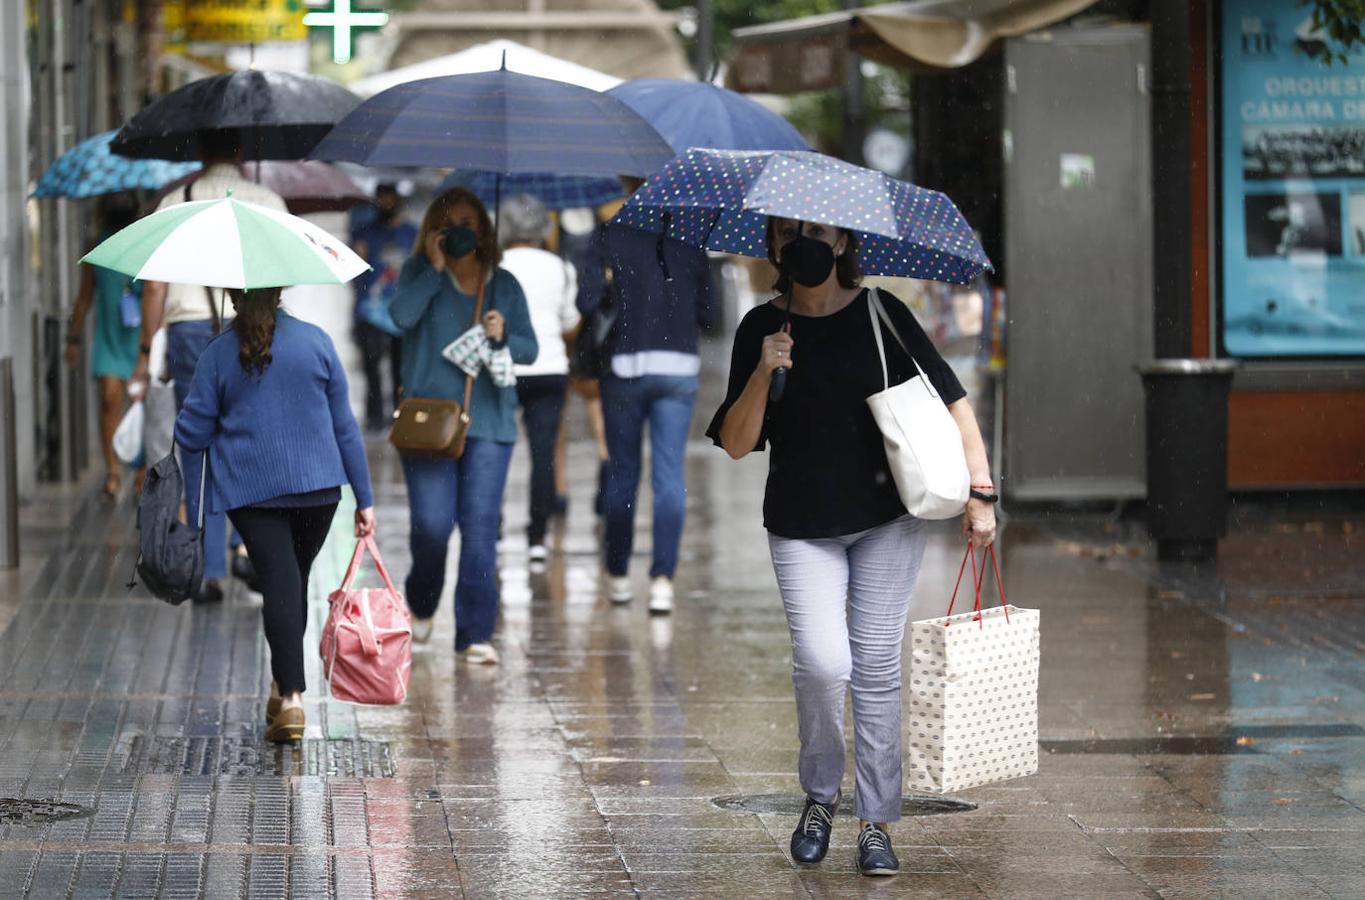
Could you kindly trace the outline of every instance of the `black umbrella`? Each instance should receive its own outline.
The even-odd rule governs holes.
[[[121,129],[111,145],[112,152],[128,157],[194,161],[200,157],[196,135],[202,131],[235,131],[240,134],[246,159],[302,160],[331,129],[360,103],[359,97],[329,79],[315,75],[247,69],[194,81],[152,102]]]

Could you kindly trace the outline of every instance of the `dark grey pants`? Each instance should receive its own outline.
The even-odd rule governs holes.
[[[843,726],[846,693],[851,685],[855,741],[855,814],[866,821],[887,822],[899,819],[902,793],[901,690],[901,647],[926,540],[923,521],[909,516],[857,534],[825,539],[788,539],[769,534],[770,549],[792,640],[793,672],[800,737],[799,775],[803,790],[819,802],[830,803],[839,792],[844,770],[845,745]],[[916,612],[916,619],[937,615],[928,605]]]

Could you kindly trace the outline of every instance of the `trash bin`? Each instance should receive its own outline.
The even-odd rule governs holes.
[[[1165,560],[1207,560],[1216,556],[1217,542],[1226,532],[1228,394],[1237,363],[1227,360],[1201,359],[1158,359],[1138,367],[1145,387],[1146,413],[1147,508],[1149,533],[1158,543],[1158,558]]]

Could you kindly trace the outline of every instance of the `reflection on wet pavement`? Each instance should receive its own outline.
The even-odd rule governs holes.
[[[469,669],[453,658],[449,584],[432,643],[415,654],[410,699],[400,708],[358,708],[325,698],[315,660],[310,660],[307,742],[284,752],[259,742],[268,678],[257,600],[236,583],[221,608],[171,608],[123,589],[131,563],[132,507],[105,508],[76,488],[54,489],[25,513],[25,563],[0,608],[0,810],[8,800],[59,801],[90,813],[70,818],[0,815],[0,895],[59,896],[549,896],[603,892],[709,896],[1365,896],[1365,576],[1360,543],[1365,517],[1351,508],[1298,510],[1273,500],[1241,505],[1217,566],[1159,567],[1138,530],[1116,519],[1053,511],[1017,515],[1004,532],[1001,561],[1010,602],[1043,610],[1040,774],[950,797],[976,807],[945,813],[932,797],[893,828],[905,872],[891,881],[862,880],[853,869],[854,823],[841,815],[824,865],[797,869],[785,853],[799,800],[789,644],[758,519],[765,459],[733,463],[699,440],[689,450],[689,515],[675,616],[650,619],[640,602],[618,609],[601,597],[591,501],[596,464],[582,439],[570,446],[571,507],[547,566],[532,572],[525,563],[525,460],[518,448],[505,523],[500,667]],[[408,569],[404,486],[391,453],[373,445],[383,553],[396,574]],[[954,524],[936,525],[920,589],[945,601],[960,553]],[[325,594],[339,579],[350,545],[340,529],[316,566],[312,636]],[[642,526],[636,575],[642,596],[649,526]]]

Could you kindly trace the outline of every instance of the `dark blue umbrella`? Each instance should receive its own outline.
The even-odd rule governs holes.
[[[379,166],[432,166],[505,174],[532,172],[605,177],[621,175],[645,177],[659,169],[673,155],[669,146],[647,122],[618,99],[586,88],[504,70],[431,78],[401,84],[371,97],[338,123],[312,152],[311,158]]]
[[[175,163],[157,159],[134,159],[112,154],[110,145],[118,131],[109,131],[90,138],[74,146],[55,161],[41,177],[33,193],[32,197],[64,197],[74,199],[91,197],[125,190],[140,189],[154,190],[198,170],[200,163]]]
[[[736,150],[810,150],[808,144],[787,120],[743,95],[708,83],[657,78],[635,80],[623,83],[607,92],[629,106],[653,126],[679,155],[694,147]]]
[[[443,192],[454,187],[467,187],[487,205],[493,206],[499,202],[500,196],[527,194],[536,198],[548,209],[595,208],[623,197],[624,190],[619,180],[612,178],[593,178],[582,176],[560,176],[547,173],[520,173],[505,175],[487,172],[458,171],[448,175],[437,190]]]
[[[965,219],[947,196],[819,153],[798,151],[758,152],[694,149],[673,160],[637,190],[613,221],[641,229],[663,233],[694,246],[761,258],[766,255],[765,233],[769,215],[836,226],[854,231],[859,240],[859,261],[864,274],[901,276],[955,283],[969,283],[991,264]]]

